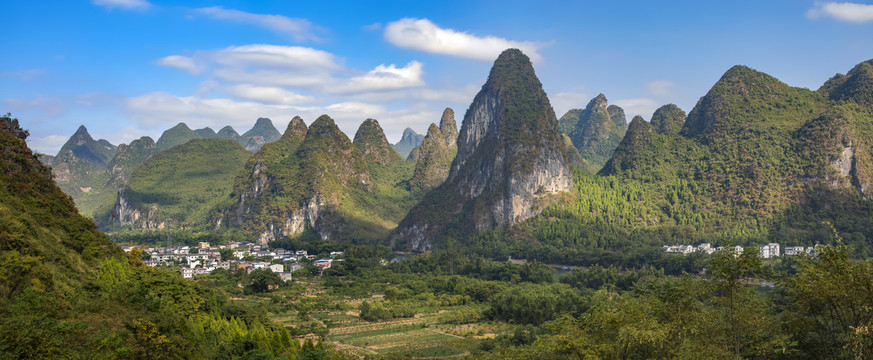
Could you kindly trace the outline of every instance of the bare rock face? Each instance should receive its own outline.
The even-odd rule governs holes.
[[[521,222],[539,213],[541,206],[538,201],[542,196],[568,190],[572,185],[572,177],[564,140],[558,129],[558,121],[527,56],[515,48],[503,52],[495,62],[488,79],[466,113],[457,142],[457,155],[453,161],[446,182],[431,192],[401,223],[389,239],[396,246],[404,246],[411,250],[422,251],[432,247],[434,241],[455,217],[462,219],[459,226],[477,231]],[[438,212],[450,208],[448,215]]]
[[[164,229],[167,225],[164,219],[158,219],[158,205],[152,204],[145,208],[140,208],[131,205],[130,198],[130,190],[126,187],[122,186],[118,191],[117,200],[112,214],[116,216],[120,225],[127,226],[131,226],[136,228],[157,230],[158,229]]]
[[[250,152],[255,153],[266,144],[266,139],[262,136],[256,136],[249,137],[247,142],[244,146],[246,150]]]
[[[457,124],[456,124],[454,111],[450,108],[446,108],[443,113],[439,126],[441,132],[445,143],[447,147],[452,148],[456,148],[457,144],[458,132]]]

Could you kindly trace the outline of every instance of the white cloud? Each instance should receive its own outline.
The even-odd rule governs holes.
[[[319,69],[326,70],[338,70],[343,68],[338,63],[336,56],[328,52],[306,47],[270,45],[266,44],[251,44],[253,45],[234,46],[215,52],[205,52],[201,55],[225,66],[241,68],[261,66],[307,70]]]
[[[33,149],[38,149],[37,151],[44,154],[55,155],[60,149],[63,145],[68,139],[68,136],[56,135],[50,135],[38,138],[32,137],[28,139],[28,146]]]
[[[678,84],[668,80],[659,80],[651,82],[645,84],[646,89],[649,94],[653,96],[660,97],[670,97],[675,95],[675,91],[674,91]]]
[[[873,5],[853,3],[849,2],[816,2],[814,6],[806,14],[807,18],[814,19],[825,17],[829,17],[839,21],[843,21],[853,23],[861,23],[873,21]]]
[[[92,4],[105,7],[110,9],[119,8],[130,10],[146,10],[150,8],[152,4],[145,0],[92,0]]]
[[[156,63],[160,65],[169,67],[177,69],[193,75],[199,75],[202,69],[198,65],[195,60],[189,57],[178,55],[171,55],[157,60]]]
[[[417,61],[412,61],[402,68],[398,68],[393,64],[386,66],[383,64],[361,76],[352,77],[339,86],[333,87],[329,90],[341,93],[356,93],[370,91],[392,90],[424,86],[425,82],[422,78],[423,72],[422,70],[423,64]]]
[[[405,18],[388,24],[385,29],[384,35],[387,40],[397,46],[432,53],[443,54],[486,61],[493,61],[504,50],[508,48],[517,48],[521,50],[535,62],[542,58],[537,51],[545,45],[541,43],[525,41],[514,41],[492,36],[477,36],[466,33],[439,27],[427,19]]]
[[[290,18],[282,15],[272,15],[256,14],[230,9],[225,9],[219,5],[214,7],[199,8],[192,10],[196,13],[205,15],[220,20],[227,20],[242,23],[250,24],[262,27],[284,35],[296,41],[319,40],[319,38],[312,33],[313,27],[311,23],[305,19]]]
[[[585,93],[575,92],[561,92],[550,97],[550,102],[558,118],[562,116],[571,109],[583,109],[591,99],[591,97]]]
[[[328,52],[306,47],[253,44],[254,45],[233,46],[217,51],[201,51],[191,57],[172,55],[157,60],[157,64],[173,67],[194,74],[198,74],[209,65],[213,65],[212,75],[219,80],[256,87],[288,87],[335,94],[354,94],[375,91],[385,91],[421,87],[425,85],[423,78],[423,64],[417,61],[411,61],[404,67],[399,67],[394,64],[381,64],[364,74],[348,76],[353,72],[340,64],[340,59]],[[238,90],[235,94],[243,93]]]
[[[251,100],[269,104],[283,104],[288,105],[312,103],[318,100],[315,97],[302,95],[277,87],[272,87],[258,86],[247,84],[241,84],[227,87],[223,89],[233,96],[240,99]]]
[[[623,108],[623,109],[629,118],[639,115],[646,119],[650,119],[655,110],[658,108],[658,104],[655,100],[646,98],[637,98],[635,99],[626,99],[616,100],[615,104]]]

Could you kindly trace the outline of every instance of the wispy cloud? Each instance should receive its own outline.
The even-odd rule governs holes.
[[[677,86],[677,84],[671,81],[667,80],[660,80],[651,82],[645,84],[646,91],[653,96],[660,97],[670,97],[675,95],[675,89]]]
[[[873,21],[873,5],[845,2],[816,2],[813,8],[809,9],[806,14],[807,18],[814,19],[825,17],[829,17],[839,21],[854,23],[861,23]]]
[[[49,97],[41,95],[38,95],[33,98],[29,99],[8,98],[4,100],[5,107],[12,112],[25,111],[35,111],[45,117],[54,118],[61,116],[66,112],[67,106],[61,99],[54,97]]]
[[[334,91],[344,93],[353,93],[369,91],[391,90],[424,86],[425,82],[422,78],[423,72],[422,70],[423,64],[417,61],[412,61],[404,67],[398,68],[393,64],[386,66],[383,64],[361,76],[352,77],[342,84],[332,89]]]
[[[319,100],[315,97],[298,94],[279,87],[272,87],[258,86],[247,84],[228,86],[224,90],[235,97],[241,99],[257,101],[267,104],[283,104],[288,105],[312,103]]]
[[[127,10],[137,10],[141,11],[148,10],[152,5],[151,3],[145,0],[92,0],[92,4],[105,7],[109,9],[119,8]]]
[[[306,19],[291,18],[280,15],[273,15],[257,14],[215,6],[216,7],[209,7],[194,9],[194,13],[205,15],[218,20],[225,20],[259,26],[284,35],[296,41],[319,41],[320,39],[314,33],[315,27]]]
[[[254,44],[252,45],[234,46],[216,51],[204,51],[196,53],[193,58],[179,55],[172,55],[157,60],[158,64],[175,68],[193,74],[198,74],[205,68],[211,68],[213,76],[222,81],[250,87],[237,88],[229,94],[248,100],[267,99],[271,102],[283,99],[280,103],[293,103],[298,104],[304,101],[314,101],[315,97],[304,97],[290,96],[294,92],[289,91],[280,95],[277,91],[283,87],[329,94],[357,94],[366,92],[404,89],[420,87],[425,85],[423,78],[423,64],[415,60],[402,67],[392,64],[382,64],[363,74],[355,75],[355,71],[345,68],[336,56],[327,52],[306,47]],[[261,95],[252,96],[256,92]],[[273,95],[264,96],[268,92]]]
[[[38,151],[45,154],[54,155],[58,152],[65,142],[68,140],[68,136],[58,135],[50,135],[42,137],[32,137],[28,139],[28,145],[33,149],[39,149]]]
[[[400,47],[432,53],[449,55],[485,61],[493,61],[504,50],[508,48],[519,48],[535,62],[543,58],[537,51],[545,45],[541,43],[526,41],[515,41],[493,36],[478,36],[450,29],[441,28],[427,19],[405,18],[388,24],[385,29],[384,35],[387,40],[393,44]]]
[[[189,57],[178,55],[172,55],[157,60],[156,63],[160,65],[169,67],[177,69],[188,73],[194,75],[199,75],[201,69],[195,61],[195,60]]]

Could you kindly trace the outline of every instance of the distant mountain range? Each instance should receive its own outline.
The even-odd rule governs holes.
[[[451,108],[421,136],[408,128],[399,143],[389,145],[377,120],[366,119],[351,140],[325,114],[308,126],[298,117],[280,134],[268,119],[258,119],[253,129],[239,136],[232,128],[191,130],[182,123],[164,132],[156,143],[145,137],[117,148],[104,140],[93,140],[82,126],[57,155],[43,160],[52,163],[55,181],[102,226],[121,225],[139,228],[182,227],[220,231],[238,229],[263,242],[292,236],[311,229],[325,239],[386,243],[398,249],[422,251],[493,228],[508,242],[525,240],[525,246],[568,246],[569,241],[608,241],[646,234],[655,239],[677,232],[702,240],[790,239],[799,243],[814,243],[823,220],[829,222],[851,242],[864,244],[873,234],[868,201],[873,191],[873,60],[860,63],[845,75],[837,74],[816,91],[791,87],[766,74],[741,66],[731,67],[689,113],[670,103],[657,109],[649,121],[637,116],[628,123],[622,108],[609,104],[604,94],[557,119],[526,55],[509,49],[496,60],[488,78],[465,115],[459,132]]]

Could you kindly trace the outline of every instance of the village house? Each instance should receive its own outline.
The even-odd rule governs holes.
[[[780,247],[778,243],[771,243],[766,245],[762,245],[760,249],[760,257],[765,259],[774,257],[778,257],[780,254]]]

